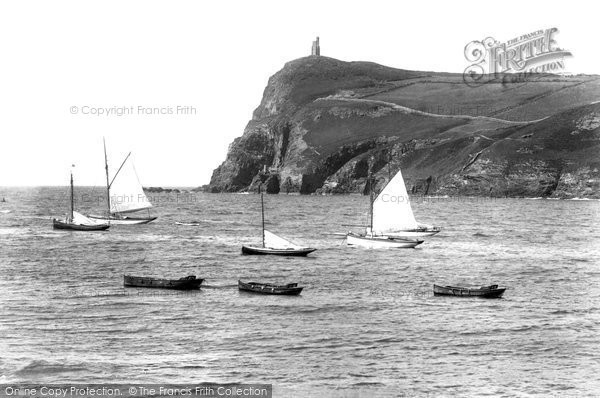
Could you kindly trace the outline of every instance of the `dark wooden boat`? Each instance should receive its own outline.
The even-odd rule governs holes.
[[[124,275],[124,287],[164,288],[165,289],[188,290],[192,290],[199,289],[204,279],[198,278],[194,275],[192,275],[178,279],[166,279],[147,277]]]
[[[493,285],[476,288],[467,287],[447,286],[434,285],[433,286],[434,295],[444,295],[466,297],[496,298],[500,298],[502,296],[506,289],[505,287],[498,287],[498,285]]]
[[[303,289],[303,287],[298,287],[298,283],[292,283],[285,285],[277,285],[261,283],[253,282],[243,282],[240,280],[238,280],[238,287],[240,291],[250,292],[263,294],[286,295],[299,295]]]
[[[306,256],[311,253],[318,249],[312,248],[293,248],[279,249],[264,247],[246,246],[242,245],[242,253],[249,255],[268,255],[291,256]]]
[[[53,218],[53,228],[56,229],[66,230],[87,231],[102,231],[107,229],[111,226],[108,224],[95,224],[97,225],[91,224],[92,225],[84,224],[77,224],[61,221]]]

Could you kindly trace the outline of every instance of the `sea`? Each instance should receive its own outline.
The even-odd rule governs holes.
[[[600,201],[461,197],[413,197],[411,201],[417,220],[443,227],[440,233],[414,249],[373,250],[348,247],[342,234],[367,222],[368,196],[335,196],[268,195],[264,196],[266,228],[295,242],[319,249],[305,258],[241,255],[241,245],[261,243],[260,196],[251,194],[165,193],[148,194],[157,220],[144,226],[113,226],[106,232],[53,231],[50,218],[63,216],[68,209],[69,191],[61,187],[0,188],[0,227],[0,383],[272,383],[274,397],[495,396],[600,396]],[[202,290],[193,292],[123,288],[123,274],[175,278],[192,275],[206,279]],[[498,285],[509,287],[501,300],[433,296],[432,284]],[[304,285],[302,295],[289,297],[255,295],[238,291],[237,280]],[[103,189],[89,187],[76,190],[74,207],[81,212],[101,212],[106,206]]]

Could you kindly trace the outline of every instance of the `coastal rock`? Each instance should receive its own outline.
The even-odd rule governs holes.
[[[153,193],[180,193],[182,192],[178,189],[169,188],[155,187],[145,187],[142,189],[146,192]]]

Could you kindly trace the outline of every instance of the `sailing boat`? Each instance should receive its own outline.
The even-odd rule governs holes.
[[[111,224],[105,223],[100,223],[85,216],[78,212],[74,211],[74,193],[73,174],[71,171],[70,182],[70,211],[63,220],[53,219],[53,228],[57,229],[85,231],[92,231],[105,230],[109,228]]]
[[[263,194],[261,191],[261,205],[262,227],[262,246],[258,247],[242,245],[242,253],[252,255],[269,255],[292,256],[305,256],[317,249],[313,248],[299,246],[265,229],[264,212],[264,203]]]
[[[346,235],[348,245],[354,245],[371,248],[381,248],[385,247],[396,248],[412,248],[424,242],[423,241],[410,238],[430,236],[439,232],[441,228],[420,224],[416,221],[410,205],[409,198],[402,175],[400,170],[373,201],[373,190],[371,189],[371,198],[370,225],[363,236],[351,232]]]
[[[377,197],[373,205],[374,216],[374,233],[394,237],[401,237],[408,238],[432,236],[440,232],[441,228],[417,222],[414,215],[401,171],[400,169],[392,180],[387,184]]]
[[[151,203],[146,196],[138,179],[132,162],[130,159],[131,152],[127,155],[111,181],[109,178],[108,165],[105,141],[103,138],[104,147],[106,180],[108,210],[106,215],[89,215],[90,218],[104,221],[108,221],[112,224],[132,225],[135,224],[146,224],[158,218],[156,217],[137,217],[127,215],[127,214],[152,207]]]

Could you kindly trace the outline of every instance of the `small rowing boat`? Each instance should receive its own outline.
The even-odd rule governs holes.
[[[194,275],[192,275],[178,279],[167,279],[124,275],[124,287],[164,288],[165,289],[188,290],[192,290],[199,289],[204,279],[198,278]]]
[[[240,291],[244,291],[263,294],[286,295],[299,295],[303,289],[303,287],[298,287],[298,283],[292,283],[285,285],[276,285],[263,283],[251,282],[243,282],[240,280],[238,280],[238,287]]]
[[[496,298],[498,298],[502,296],[506,289],[506,287],[498,287],[498,285],[493,285],[476,288],[468,287],[446,286],[434,285],[433,286],[434,295],[444,295],[466,297]]]

